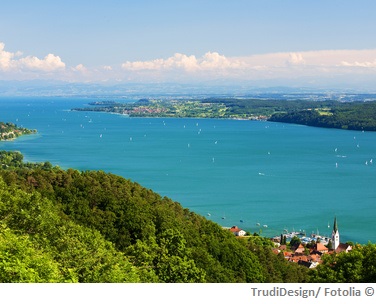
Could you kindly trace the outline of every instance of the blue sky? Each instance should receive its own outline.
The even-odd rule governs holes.
[[[270,84],[302,84],[328,82],[348,83],[353,81],[371,86],[376,84],[376,17],[376,0],[341,1],[335,0],[231,0],[152,1],[148,0],[131,1],[125,0],[89,1],[81,0],[50,1],[36,0],[31,1],[7,1],[1,4],[0,17],[0,80],[49,79],[83,82],[121,82],[134,81],[143,82],[174,81],[187,82],[201,80],[230,79],[234,81],[246,80],[251,82],[261,79]]]

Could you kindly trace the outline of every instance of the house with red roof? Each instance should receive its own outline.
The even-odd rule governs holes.
[[[232,226],[229,230],[231,232],[236,236],[243,236],[247,233],[245,231],[236,226]]]
[[[335,250],[336,253],[344,252],[348,252],[352,250],[352,246],[347,244],[342,243],[341,242]]]
[[[321,254],[328,253],[329,251],[329,250],[326,246],[321,243],[316,243],[314,247],[313,248],[312,253],[317,253]]]

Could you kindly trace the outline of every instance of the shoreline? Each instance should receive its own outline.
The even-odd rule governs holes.
[[[365,102],[354,101],[346,103],[335,101],[317,102],[309,100],[264,100],[251,98],[247,99],[228,98],[222,99],[211,98],[200,100],[183,100],[143,99],[130,103],[123,103],[107,101],[98,101],[89,103],[89,107],[82,107],[70,109],[73,111],[96,112],[101,112],[119,114],[139,118],[152,118],[156,117],[165,119],[170,118],[196,118],[242,120],[251,120],[295,124],[313,127],[328,128],[359,131],[376,131],[376,102]]]
[[[0,131],[1,129],[0,136],[0,141],[12,141],[22,136],[36,134],[38,130],[34,129],[33,130],[21,127],[18,127],[15,123],[6,122],[8,123],[0,122]]]

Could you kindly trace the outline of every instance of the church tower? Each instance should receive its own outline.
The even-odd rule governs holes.
[[[337,223],[337,220],[335,216],[334,221],[332,235],[332,245],[334,250],[336,250],[340,243],[339,234]]]

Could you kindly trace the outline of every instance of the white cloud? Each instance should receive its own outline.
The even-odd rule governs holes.
[[[48,55],[43,58],[45,59],[40,59],[34,56],[30,56],[23,58],[22,58],[17,61],[18,65],[22,68],[26,68],[32,70],[36,70],[48,72],[63,69],[65,68],[65,63],[61,61],[61,58],[52,54],[48,54]]]
[[[209,52],[204,55],[203,60],[202,60],[200,65],[202,69],[239,69],[246,68],[247,64],[237,59],[230,59],[216,52]]]
[[[179,53],[175,53],[174,56],[170,57],[166,59],[157,59],[149,61],[138,61],[132,62],[128,61],[122,64],[122,68],[125,70],[135,71],[150,70],[157,70],[161,71],[166,70],[171,70],[175,69],[190,72],[220,69],[235,69],[240,68],[244,66],[244,64],[238,60],[233,60],[229,59],[222,55],[216,52],[208,52],[200,58],[196,58],[196,56],[192,55],[189,56],[184,54]]]
[[[49,54],[42,59],[34,56],[29,56],[23,57],[16,59],[23,54],[20,52],[13,53],[11,52],[5,51],[5,44],[0,42],[0,69],[13,72],[16,71],[33,71],[52,72],[52,71],[65,69],[65,64],[60,57],[53,54]]]
[[[188,56],[180,53],[176,53],[173,57],[170,57],[166,59],[157,59],[150,61],[138,61],[132,62],[128,61],[122,64],[122,68],[126,70],[134,71],[145,70],[168,70],[176,68],[181,68],[187,70],[191,70],[197,68],[197,61],[195,56]]]
[[[305,59],[304,61],[303,57],[301,53],[290,53],[289,56],[289,60],[288,58],[287,64],[295,65],[304,64],[305,64]]]
[[[73,71],[76,71],[84,73],[87,72],[87,68],[82,64],[79,64],[72,68]]]
[[[372,61],[374,62],[357,62],[359,61],[352,62],[342,61],[341,64],[342,65],[346,67],[354,67],[371,68],[375,68],[376,66],[376,60]]]
[[[376,49],[374,50],[331,50],[311,51],[287,53],[275,53],[254,55],[240,58],[242,61],[247,63],[251,67],[275,68],[278,67],[287,70],[292,66],[301,66],[302,69],[310,69],[313,67],[325,67],[332,68],[340,66],[357,66],[360,62],[364,66],[372,67],[372,63],[376,62]]]
[[[1,42],[0,43],[0,69],[1,69],[5,70],[11,68],[12,58],[14,58],[16,54],[9,52],[5,51],[5,44]]]

